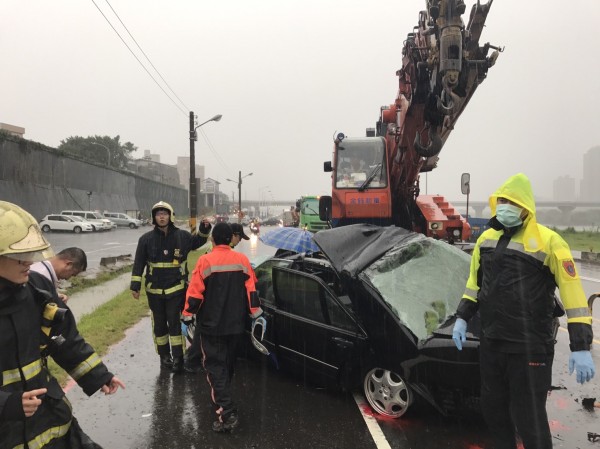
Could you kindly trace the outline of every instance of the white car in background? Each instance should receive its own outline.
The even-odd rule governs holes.
[[[73,210],[64,210],[60,212],[63,215],[67,215],[78,216],[88,221],[93,227],[93,231],[110,230],[113,228],[113,223],[109,220],[105,218],[98,212],[91,211]]]
[[[58,231],[68,231],[76,233],[87,232],[92,232],[94,229],[91,223],[77,217],[59,214],[51,214],[44,217],[40,222],[40,226],[43,232]]]

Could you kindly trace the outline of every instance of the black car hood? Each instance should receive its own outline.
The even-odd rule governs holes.
[[[347,275],[354,278],[359,273],[392,248],[398,246],[402,246],[418,239],[427,238],[422,235],[405,229],[393,226],[382,227],[368,224],[355,224],[332,229],[319,231],[314,235],[313,239],[331,263],[333,268],[340,274]]]

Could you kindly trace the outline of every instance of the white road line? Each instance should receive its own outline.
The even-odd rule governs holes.
[[[353,396],[356,402],[364,420],[370,433],[377,448],[378,449],[392,449],[384,434],[378,422],[374,417],[369,415],[364,412],[364,410],[370,407],[359,393],[354,392]]]
[[[600,283],[600,279],[586,277],[584,276],[580,276],[580,279],[593,282]]]

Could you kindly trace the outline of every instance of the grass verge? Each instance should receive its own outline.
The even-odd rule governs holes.
[[[95,350],[101,356],[105,355],[109,347],[123,339],[125,335],[125,331],[149,314],[149,310],[145,293],[141,294],[139,300],[134,300],[128,290],[119,294],[104,304],[100,306],[91,313],[83,316],[77,326],[80,333]],[[49,369],[53,376],[57,378],[60,384],[64,386],[69,376],[53,360],[49,358]]]
[[[600,233],[592,231],[576,231],[572,228],[563,229],[559,230],[554,228],[553,229],[562,236],[564,240],[568,243],[571,250],[594,252],[600,252]]]

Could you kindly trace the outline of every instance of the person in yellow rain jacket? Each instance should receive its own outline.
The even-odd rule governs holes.
[[[537,223],[534,196],[529,180],[523,173],[510,177],[489,199],[492,216],[490,227],[479,238],[474,249],[466,289],[457,310],[457,318],[453,330],[453,340],[460,351],[466,339],[467,323],[478,311],[481,319],[480,359],[482,412],[493,436],[497,449],[517,449],[515,427],[526,449],[552,449],[552,440],[546,412],[546,398],[551,385],[554,344],[553,322],[556,315],[557,305],[554,293],[557,286],[566,311],[571,353],[569,364],[570,372],[576,371],[579,384],[591,380],[596,371],[590,351],[593,336],[591,324],[592,320],[583,289],[568,245],[557,233]]]

